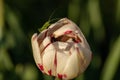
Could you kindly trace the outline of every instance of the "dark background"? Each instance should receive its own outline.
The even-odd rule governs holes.
[[[31,44],[31,37],[34,33],[38,33],[38,29],[50,18],[50,16],[53,18],[51,19],[57,18],[61,18],[66,17],[70,19],[76,23],[80,28],[85,36],[90,46],[93,53],[93,58],[91,62],[91,63],[87,69],[83,74],[73,80],[120,80],[120,75],[119,77],[120,71],[120,0],[0,0],[0,80],[53,80],[53,78],[46,75],[43,75],[36,66],[36,65],[33,58]],[[52,16],[50,15],[53,13],[54,13]]]

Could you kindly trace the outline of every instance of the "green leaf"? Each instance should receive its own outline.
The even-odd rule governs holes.
[[[101,80],[113,80],[115,74],[118,68],[120,61],[120,36],[119,36],[115,43],[113,45],[111,49],[109,50],[111,50],[108,56],[103,69],[102,73]]]

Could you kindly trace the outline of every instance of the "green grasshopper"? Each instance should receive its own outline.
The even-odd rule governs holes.
[[[53,12],[50,16],[47,22],[46,21],[42,27],[38,29],[39,32],[43,31],[43,30],[48,28],[53,22],[59,19],[61,18],[59,18],[51,19],[51,18],[53,15],[55,11],[53,11]]]
[[[60,18],[56,18],[51,20],[50,19],[46,22],[44,24],[40,29],[38,29],[39,32],[43,31],[43,30],[48,28],[52,23],[54,21],[59,19]]]
[[[39,29],[38,28],[39,32],[40,32],[49,27],[51,23],[50,24],[50,20],[46,21],[48,22],[45,22],[43,26]]]

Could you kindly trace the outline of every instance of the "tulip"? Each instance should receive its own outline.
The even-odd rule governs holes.
[[[84,36],[79,28],[75,23],[70,20],[66,18],[63,18],[61,19],[55,23],[50,25],[47,29],[43,30],[40,34],[34,33],[31,39],[31,40],[33,52],[33,57],[34,55],[35,62],[38,68],[44,73],[51,76],[54,76],[61,79],[72,79],[76,77],[85,71],[89,64],[90,64],[92,53],[88,44]]]

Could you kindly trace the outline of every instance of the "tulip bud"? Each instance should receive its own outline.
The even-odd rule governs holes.
[[[48,75],[57,77],[61,79],[72,79],[76,77],[80,74],[83,73],[88,66],[91,60],[91,57],[92,53],[88,44],[84,36],[81,31],[75,23],[74,23],[70,20],[66,18],[62,18],[64,19],[61,19],[55,23],[50,25],[47,29],[43,30],[40,34],[36,34],[38,33],[33,34],[31,41],[32,44],[33,54],[37,67],[44,73]]]

